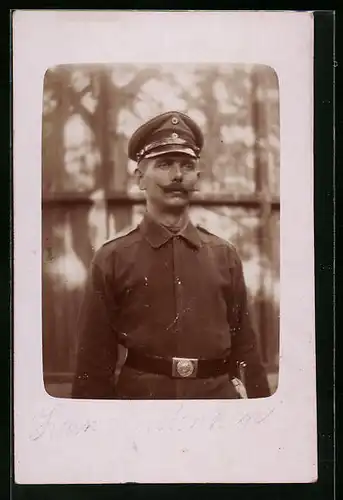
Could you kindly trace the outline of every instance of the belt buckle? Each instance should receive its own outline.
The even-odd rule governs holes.
[[[194,378],[197,376],[198,366],[198,359],[194,358],[188,358],[172,357],[172,376],[179,378]]]

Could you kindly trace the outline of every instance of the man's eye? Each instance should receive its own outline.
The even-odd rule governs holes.
[[[183,169],[188,170],[193,170],[195,167],[196,166],[192,163],[185,163],[187,164],[183,164],[182,167]]]
[[[169,168],[169,164],[166,162],[158,162],[157,165],[157,167],[163,169],[167,169]]]

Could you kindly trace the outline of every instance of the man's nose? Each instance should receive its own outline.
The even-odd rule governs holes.
[[[180,163],[179,162],[175,162],[171,167],[171,171],[170,169],[172,179],[181,179],[183,175],[183,174]]]

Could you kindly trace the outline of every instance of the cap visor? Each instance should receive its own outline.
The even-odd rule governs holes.
[[[151,158],[163,155],[170,153],[180,153],[185,154],[194,158],[197,158],[197,156],[193,149],[188,147],[183,147],[179,145],[171,145],[169,146],[165,146],[162,148],[156,148],[156,149],[149,152],[145,155],[144,154],[144,158]]]

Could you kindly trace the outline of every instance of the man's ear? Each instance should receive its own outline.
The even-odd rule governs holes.
[[[197,179],[196,183],[194,187],[194,191],[199,191],[200,189],[201,176],[201,172],[199,168],[197,168],[196,175],[197,175]]]
[[[137,167],[134,172],[137,184],[142,191],[145,190],[145,183],[144,174],[140,168],[138,167]]]

